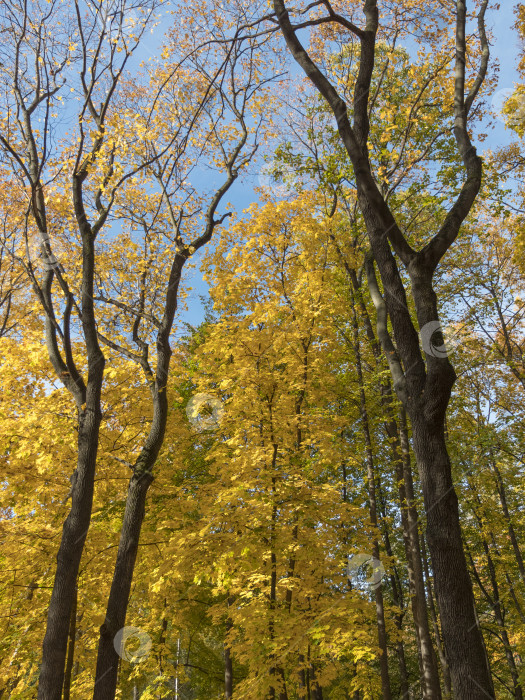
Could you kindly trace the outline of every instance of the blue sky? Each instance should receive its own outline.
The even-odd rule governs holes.
[[[499,65],[499,76],[498,84],[491,101],[495,109],[502,103],[507,91],[513,88],[519,79],[516,69],[520,47],[518,36],[513,28],[514,20],[514,3],[502,0],[500,9],[491,11],[487,17],[487,25],[493,35],[493,42],[491,48],[491,60]],[[187,299],[188,309],[180,312],[178,316],[178,327],[183,321],[197,326],[204,318],[204,307],[199,297],[208,296],[208,287],[202,279],[197,265],[195,270],[185,270],[185,285],[193,288]],[[264,162],[260,160],[252,168],[249,174],[235,184],[229,198],[235,209],[239,213],[258,197],[252,188],[257,184],[258,172]],[[506,128],[502,119],[499,119],[483,145],[484,148],[495,148],[509,143],[516,139],[515,134]],[[149,41],[149,51],[153,53],[155,40],[153,36]]]

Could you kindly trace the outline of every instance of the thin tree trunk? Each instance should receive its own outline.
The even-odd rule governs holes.
[[[408,546],[410,557],[409,577],[412,576],[413,595],[412,600],[412,612],[416,629],[420,661],[421,681],[421,687],[423,698],[430,700],[439,700],[441,696],[441,690],[435,652],[432,642],[428,618],[428,613],[423,574],[423,570],[419,537],[419,522],[415,502],[408,432],[405,411],[401,406],[399,420],[399,437],[402,454],[402,479],[399,483],[400,499],[403,504],[403,495],[406,500],[406,518],[408,529]]]
[[[273,641],[275,636],[274,623],[274,613],[276,606],[277,566],[277,562],[275,550],[275,535],[277,518],[276,495],[276,477],[272,476],[272,502],[273,500],[270,539],[270,560],[271,564],[270,583],[270,596],[269,605],[270,609],[269,626],[269,635],[270,641]],[[275,441],[273,445],[272,466],[272,473],[273,475],[276,466],[278,447]],[[272,680],[279,674],[272,657],[271,664],[269,671]],[[275,700],[276,696],[275,686],[271,685],[269,691],[270,700]]]
[[[384,429],[391,443],[398,486],[405,551],[409,578],[410,599],[416,634],[420,670],[421,688],[424,700],[439,700],[441,693],[436,655],[432,643],[428,618],[418,528],[418,514],[415,506],[409,438],[405,410],[401,407],[399,411],[399,422],[395,419],[393,412],[394,404],[391,383],[387,380],[380,383],[381,402],[387,418],[383,421]],[[370,317],[362,296],[361,284],[355,270],[345,258],[335,239],[333,239],[340,258],[344,266],[359,304],[360,316],[363,320],[366,334],[379,371],[382,367],[383,361],[381,346],[376,337]],[[378,314],[378,331],[380,334],[380,318]]]
[[[492,461],[492,467],[495,475],[496,485],[503,513],[507,524],[509,535],[522,581],[525,585],[525,569],[524,562],[510,515],[507,502],[505,486],[493,455],[491,455]]]
[[[403,698],[408,697],[409,684],[404,645],[403,640],[403,622],[405,614],[405,604],[403,598],[403,593],[397,569],[395,566],[393,572],[390,576],[393,604],[400,612],[395,614],[395,624],[398,630],[399,638],[396,644],[396,651],[398,659],[400,693]],[[378,488],[379,494],[379,500],[381,504],[381,518],[383,539],[387,556],[393,561],[393,553],[390,541],[390,536],[386,524],[386,501],[382,492],[381,488]]]
[[[480,578],[472,556],[469,551],[469,556],[474,575],[480,589],[494,613],[495,620],[501,631],[501,640],[512,680],[515,700],[523,700],[523,692],[519,679],[519,675],[505,624],[505,612],[500,598],[499,587],[497,580],[496,571],[489,547],[484,535],[481,533],[482,544],[485,554],[487,562],[487,567],[492,589],[492,595],[490,595]],[[473,511],[481,532],[483,533],[483,523],[479,513],[474,506]],[[479,506],[481,506],[481,501],[472,484],[468,484]],[[495,542],[494,536],[490,533],[494,546]]]
[[[74,663],[74,654],[76,637],[77,615],[78,591],[78,585],[75,588],[75,594],[71,614],[67,655],[64,679],[63,696],[63,700],[70,700],[70,693],[73,667]]]
[[[228,614],[226,621],[226,638],[224,641],[224,672],[225,694],[225,700],[231,700],[233,693],[233,667],[231,655],[231,649],[227,637],[233,626],[231,619]],[[233,598],[228,598],[228,607],[233,603]]]
[[[360,395],[360,411],[365,443],[370,519],[374,529],[378,529],[377,506],[374,461],[365,394],[359,340],[359,330],[356,309],[353,303],[353,340]],[[383,700],[391,700],[392,696],[388,663],[388,653],[382,584],[379,580],[374,586],[374,594],[376,605],[376,612],[378,643],[381,653],[379,661],[380,665]],[[380,561],[380,552],[378,539],[375,535],[372,545],[372,553],[375,560]]]
[[[426,551],[424,535],[421,533],[421,551],[427,589],[427,595],[429,604],[430,616],[431,616],[439,659],[443,677],[443,682],[446,700],[452,700],[452,684],[448,662],[446,657],[446,653],[443,645],[434,599]]]
[[[133,475],[129,486],[115,569],[107,607],[105,621],[101,627],[100,632],[93,700],[114,700],[118,676],[119,655],[114,644],[115,635],[124,627],[135,562],[138,549],[141,527],[145,511],[146,494],[153,478],[150,473]]]

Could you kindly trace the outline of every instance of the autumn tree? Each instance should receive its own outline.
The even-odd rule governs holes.
[[[127,72],[144,32],[152,23],[157,6],[156,2],[133,8],[124,1],[110,7],[78,3],[64,8],[60,3],[14,3],[2,7],[2,28],[8,39],[2,46],[2,158],[15,183],[24,208],[11,207],[10,225],[21,230],[30,254],[23,264],[44,312],[48,355],[58,377],[72,396],[78,412],[78,460],[72,476],[71,509],[64,523],[52,596],[49,605],[38,698],[61,697],[68,633],[80,561],[90,522],[102,410],[105,357],[104,345],[137,362],[151,391],[153,414],[149,433],[135,458],[106,621],[101,630],[96,697],[114,697],[118,657],[112,639],[123,625],[147,491],[152,479],[152,470],[164,437],[168,407],[166,389],[171,352],[169,339],[176,310],[181,271],[188,258],[209,241],[217,225],[225,218],[215,216],[221,201],[255,151],[260,120],[249,109],[259,84],[255,70],[256,47],[227,44],[222,52],[212,53],[207,43],[199,56],[197,43],[179,42],[171,63],[153,69],[142,85]],[[130,222],[127,259],[135,278],[132,282],[114,268],[105,273],[102,230],[115,221]],[[214,191],[198,195],[184,180],[199,162],[214,167],[220,178]],[[144,259],[138,261],[132,235],[138,224],[142,228]],[[67,134],[56,133],[63,115],[71,115],[73,125]],[[56,255],[60,244],[72,247],[69,259]],[[149,362],[149,341],[155,336],[155,364]],[[163,252],[151,240],[164,235]],[[126,323],[133,352],[122,336]],[[154,288],[148,289],[151,268],[156,276]],[[187,51],[192,69],[182,66]],[[105,306],[116,310],[110,322]],[[85,343],[79,357],[77,339]],[[130,304],[130,286],[137,284]],[[126,13],[137,10],[131,21]]]
[[[419,333],[433,323],[440,341],[438,301],[432,283],[437,266],[458,235],[462,223],[471,210],[481,184],[482,164],[471,141],[468,128],[469,115],[487,74],[489,51],[484,22],[487,2],[481,2],[477,18],[478,37],[482,48],[479,53],[467,39],[467,8],[463,1],[457,2],[454,22],[455,52],[453,103],[454,134],[466,177],[439,230],[418,250],[409,243],[379,187],[368,156],[370,87],[373,74],[378,32],[396,32],[396,12],[380,18],[381,4],[371,1],[363,3],[364,26],[360,28],[356,8],[335,8],[329,3],[317,3],[307,8],[288,8],[285,3],[276,0],[272,8],[289,51],[314,87],[328,103],[337,122],[340,138],[352,163],[356,179],[358,203],[364,218],[373,255],[381,276],[387,309],[394,335],[396,350],[388,342],[386,325],[383,332],[383,348],[388,357],[397,394],[405,406],[412,425],[414,446],[425,500],[427,538],[432,560],[443,630],[455,693],[460,697],[495,696],[486,661],[481,633],[475,618],[473,594],[462,544],[458,507],[445,438],[445,415],[455,377],[450,358],[437,356],[429,346],[421,350]],[[343,100],[332,77],[322,70],[312,49],[306,49],[298,35],[299,28],[331,26],[334,32],[344,32],[359,53],[360,61],[352,101]],[[403,265],[410,278],[410,287],[417,314],[417,327],[413,322],[407,303],[407,292],[398,263]],[[441,17],[444,28],[438,33],[445,42],[451,18],[446,14]],[[467,75],[467,56],[472,56],[479,66],[472,75]],[[424,9],[438,21],[441,11],[438,6]]]

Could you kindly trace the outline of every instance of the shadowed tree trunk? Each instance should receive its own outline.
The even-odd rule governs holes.
[[[225,695],[226,700],[231,700],[233,693],[233,667],[231,655],[231,649],[227,638],[228,634],[233,628],[233,624],[229,615],[226,620],[226,638],[224,642],[224,673]],[[228,598],[228,606],[232,605],[234,601],[234,597]]]
[[[384,430],[390,441],[393,455],[398,487],[405,552],[409,577],[410,598],[418,648],[421,688],[424,700],[439,700],[441,693],[437,663],[430,633],[419,542],[418,515],[415,507],[410,449],[405,409],[400,407],[398,422],[394,416],[394,405],[391,384],[388,380],[383,380],[380,385],[381,403],[385,411]],[[380,345],[375,335],[368,311],[362,297],[361,285],[355,270],[348,263],[338,245],[334,242],[358,301],[360,312],[359,317],[363,320],[367,337],[377,364],[377,370],[381,372],[383,359]],[[382,332],[382,320],[386,315],[386,307],[376,287],[372,286],[372,298],[378,313],[378,334]]]
[[[148,346],[143,340],[138,339],[143,351],[140,363],[149,382],[153,405],[153,417],[149,433],[143,448],[135,464],[129,484],[112,584],[108,600],[105,619],[100,632],[93,700],[114,700],[117,684],[119,655],[114,644],[115,635],[124,627],[143,519],[145,514],[146,498],[149,487],[153,480],[152,472],[164,441],[168,411],[167,386],[171,352],[169,339],[177,307],[179,286],[183,267],[190,254],[190,249],[196,251],[210,241],[214,230],[226,217],[214,219],[218,205],[239,174],[234,166],[247,140],[247,132],[245,128],[227,164],[227,178],[214,195],[207,211],[205,229],[200,236],[187,245],[181,239],[180,229],[176,230],[178,244],[181,252],[177,252],[173,260],[166,291],[163,317],[157,335],[157,366],[154,374],[148,360]],[[138,324],[133,331],[138,338]]]
[[[355,306],[353,303],[353,347],[359,387],[359,403],[365,446],[370,520],[377,533],[378,527],[376,481],[373,451],[371,438],[362,369],[358,322]],[[378,643],[381,653],[379,661],[381,674],[382,694],[383,700],[391,700],[392,696],[389,671],[387,639],[384,608],[383,591],[382,582],[374,582],[374,594],[376,606],[376,614]],[[379,539],[374,535],[372,547],[372,554],[376,561],[380,561]]]
[[[74,599],[71,614],[68,645],[64,681],[63,696],[63,700],[70,700],[71,695],[70,694],[72,675],[74,660],[74,655],[76,636],[77,612],[78,588],[76,586]]]
[[[392,345],[385,320],[381,342],[393,376],[396,393],[406,408],[412,426],[414,451],[419,471],[425,506],[427,539],[431,556],[444,640],[448,655],[455,694],[462,700],[479,700],[494,697],[494,690],[484,654],[482,636],[475,619],[474,599],[462,544],[457,497],[453,487],[451,467],[445,440],[445,416],[456,375],[446,353],[433,350],[444,346],[439,323],[438,302],[433,286],[433,275],[440,261],[458,235],[461,225],[471,210],[481,185],[482,165],[468,134],[468,114],[485,79],[489,54],[484,22],[487,0],[482,1],[478,17],[478,27],[481,44],[481,60],[478,72],[465,96],[466,44],[466,3],[462,0],[456,1],[456,64],[454,90],[455,140],[466,171],[466,179],[442,226],[426,246],[418,252],[411,247],[398,225],[373,176],[368,155],[369,118],[368,103],[374,65],[379,16],[377,0],[365,0],[363,8],[366,22],[363,29],[335,13],[328,2],[329,13],[323,18],[326,23],[336,23],[359,41],[360,61],[352,105],[353,125],[349,119],[347,105],[299,40],[284,0],[274,0],[273,5],[280,29],[291,54],[330,107],[337,122],[340,138],[352,162],[357,188],[358,203],[364,219],[373,255],[379,270],[384,290],[386,309],[390,317],[397,349]],[[406,293],[397,260],[403,264],[411,279],[411,291],[424,347],[422,355],[418,335],[408,307]],[[373,262],[368,263],[368,277],[373,277]],[[432,336],[439,342],[432,345]]]

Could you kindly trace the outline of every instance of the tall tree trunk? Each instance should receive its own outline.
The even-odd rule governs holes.
[[[83,202],[83,183],[87,175],[85,163],[73,175],[72,190],[75,215],[82,241],[81,320],[87,358],[87,384],[76,366],[72,351],[70,322],[74,299],[60,270],[48,270],[41,294],[46,312],[46,342],[50,359],[56,373],[75,400],[78,415],[77,466],[72,476],[71,509],[64,523],[57,559],[55,578],[48,611],[38,689],[37,700],[60,700],[64,682],[65,662],[69,626],[82,553],[90,524],[101,419],[101,395],[105,363],[105,358],[99,344],[94,304],[95,250],[96,231],[89,222]],[[55,276],[65,296],[64,327],[62,336],[63,354],[59,349],[57,327],[53,303],[52,287]],[[42,190],[39,186],[38,202],[43,214],[37,217],[40,221],[39,227],[43,235],[48,236]],[[96,223],[100,228],[106,219],[102,214]]]
[[[386,306],[379,291],[372,262],[368,261],[367,268],[369,286],[378,314],[378,326],[381,342],[397,385],[397,391],[409,415],[413,433],[413,443],[424,500],[426,519],[426,536],[432,560],[435,586],[442,626],[442,631],[455,693],[459,697],[473,700],[484,696],[495,697],[490,673],[486,661],[482,636],[476,621],[474,598],[463,549],[457,497],[453,487],[451,466],[445,442],[445,415],[455,375],[446,355],[434,354],[426,338],[427,365],[423,364],[418,343],[412,343],[414,331],[410,317],[400,312],[391,298],[389,308],[394,308],[394,317],[400,316],[396,338],[411,371],[403,371],[388,331]],[[430,322],[435,329],[434,322],[428,319],[437,316],[436,299],[429,273],[412,271],[413,290],[421,328]],[[394,260],[390,250],[378,245],[376,253],[383,258],[379,267],[392,273],[390,278],[385,271],[384,289],[397,290],[397,299],[406,299],[400,276],[392,267]],[[402,336],[399,326],[404,328]]]
[[[230,644],[228,638],[228,633],[232,630],[233,626],[232,621],[228,614],[226,621],[226,637],[224,641],[224,673],[225,695],[225,700],[231,700],[233,693],[233,668]],[[233,605],[234,598],[228,598],[228,606]]]
[[[414,448],[420,469],[427,519],[426,536],[431,554],[443,636],[449,662],[455,694],[458,698],[483,698],[487,688],[494,695],[490,672],[487,667],[481,634],[476,623],[472,587],[466,564],[462,541],[457,497],[452,482],[450,464],[443,434],[438,426],[433,426],[413,410],[411,418],[414,440]]]
[[[455,692],[463,700],[494,698],[494,689],[484,656],[482,635],[475,622],[474,598],[462,545],[457,498],[453,487],[450,462],[445,443],[445,416],[455,376],[448,358],[426,346],[422,355],[417,331],[410,313],[404,283],[396,260],[403,264],[410,277],[412,296],[415,303],[418,326],[421,331],[434,331],[443,345],[440,331],[437,298],[432,287],[433,275],[442,258],[458,236],[461,225],[471,211],[481,186],[482,163],[471,141],[468,130],[469,111],[485,79],[489,57],[489,49],[484,19],[489,0],[482,0],[478,14],[478,31],[481,47],[478,71],[469,93],[465,95],[467,55],[465,0],[456,0],[456,57],[454,77],[454,137],[466,174],[461,190],[438,231],[420,251],[414,250],[405,237],[374,178],[368,153],[369,137],[369,98],[374,68],[379,17],[377,0],[364,0],[365,28],[344,24],[360,43],[360,59],[351,109],[301,42],[284,0],[272,0],[280,29],[290,52],[305,74],[329,105],[336,120],[340,139],[351,160],[355,177],[358,203],[365,222],[369,241],[383,281],[387,313],[390,317],[399,356],[391,341],[387,346],[381,341],[392,372],[396,392],[406,408],[412,425],[414,450],[419,471],[427,518],[427,539],[432,560],[437,597]],[[343,24],[342,20],[332,13],[326,20]],[[389,330],[385,320],[385,336]]]
[[[452,700],[452,683],[450,675],[450,671],[445,651],[442,640],[440,628],[435,606],[431,580],[426,551],[424,535],[421,533],[421,551],[427,589],[427,595],[432,623],[443,677],[443,682],[446,700]]]
[[[496,485],[503,513],[506,521],[511,542],[522,581],[525,585],[525,568],[523,559],[508,507],[505,485],[498,468],[493,454],[491,454],[492,467],[495,477]]]
[[[400,500],[402,504],[406,501],[406,518],[408,555],[406,560],[410,562],[408,570],[412,585],[413,592],[411,604],[417,638],[420,664],[422,695],[427,700],[439,700],[441,696],[441,690],[435,652],[433,647],[429,624],[419,537],[419,527],[418,516],[415,503],[408,432],[405,410],[401,407],[399,419],[399,438],[402,455],[402,477],[399,481]]]
[[[70,694],[72,675],[74,660],[74,655],[76,636],[77,616],[78,586],[76,586],[70,621],[68,646],[64,680],[63,695],[63,700],[70,700],[71,695]]]
[[[387,379],[380,383],[381,404],[385,412],[384,429],[391,443],[398,487],[405,552],[409,577],[409,585],[411,605],[415,628],[422,693],[425,700],[439,700],[441,693],[436,655],[432,643],[428,618],[418,528],[418,514],[415,505],[410,449],[406,413],[402,406],[399,411],[399,422],[393,417],[394,403],[391,384]],[[332,238],[344,266],[359,304],[360,316],[364,323],[365,332],[375,359],[377,370],[382,370],[384,358],[367,309],[362,296],[361,284],[354,268],[347,261],[336,241]],[[379,314],[378,316],[378,332],[381,332]]]
[[[272,507],[272,516],[270,528],[270,560],[271,564],[270,581],[270,591],[269,606],[270,610],[269,617],[269,635],[270,641],[273,641],[275,636],[274,619],[274,613],[277,602],[277,559],[275,549],[275,544],[277,517],[276,494],[276,477],[272,475],[271,481],[272,483],[271,491],[273,504]],[[279,671],[277,667],[274,663],[273,653],[272,655],[269,673],[272,680],[278,677]],[[278,446],[274,441],[273,445],[272,464],[272,474],[275,473],[278,451]],[[269,691],[269,696],[270,700],[275,700],[276,696],[276,686],[271,685]]]
[[[133,476],[129,485],[114,574],[106,611],[105,622],[101,625],[93,700],[114,700],[118,677],[119,653],[115,647],[115,636],[124,627],[135,562],[138,549],[141,527],[145,511],[146,494],[153,479],[151,473],[141,473]]]
[[[378,530],[377,504],[374,460],[364,386],[361,358],[358,321],[355,305],[353,303],[353,336],[354,350],[358,379],[360,399],[360,410],[365,444],[370,520],[375,530]],[[378,643],[381,653],[379,661],[380,665],[383,700],[391,700],[392,697],[388,661],[387,637],[385,620],[382,582],[378,581],[374,586],[374,594],[376,606],[376,612]],[[372,545],[372,553],[375,560],[380,561],[379,539],[375,535]]]
[[[65,663],[72,606],[75,598],[75,590],[80,562],[90,522],[93,498],[95,469],[101,418],[100,405],[100,384],[93,388],[90,403],[92,407],[81,408],[78,438],[78,459],[76,471],[73,476],[71,509],[63,525],[62,536],[57,557],[57,564],[53,588],[49,605],[43,648],[42,664],[39,677],[38,700],[60,700],[64,683]],[[97,370],[103,371],[103,357]]]

